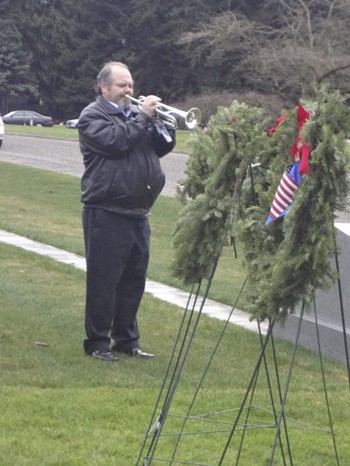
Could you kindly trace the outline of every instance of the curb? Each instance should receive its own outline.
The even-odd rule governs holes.
[[[57,261],[74,267],[82,271],[86,271],[86,265],[85,258],[70,252],[39,242],[29,239],[25,237],[2,230],[0,230],[0,243],[11,245],[40,255],[45,256]],[[210,317],[225,321],[229,320],[230,323],[258,333],[259,329],[256,320],[250,321],[250,314],[206,298],[204,306],[201,299],[197,299],[198,303],[193,309],[198,312],[202,306],[202,312]],[[183,309],[190,308],[188,292],[156,282],[147,279],[145,292],[161,300],[175,305]],[[266,334],[268,326],[267,323],[261,322],[260,327],[261,333]]]

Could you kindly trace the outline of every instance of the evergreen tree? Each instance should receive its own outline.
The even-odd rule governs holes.
[[[126,32],[126,45],[123,56],[133,71],[138,90],[143,94],[156,93],[165,101],[172,102],[183,97],[187,94],[194,94],[199,92],[199,83],[201,79],[195,69],[191,68],[187,49],[179,45],[178,41],[182,33],[198,21],[203,20],[212,10],[210,3],[199,0],[184,1],[174,0],[170,5],[160,0],[130,0],[130,9]]]
[[[31,4],[22,26],[26,50],[31,50],[33,57],[31,71],[39,86],[39,99],[37,105],[43,113],[54,115],[56,119],[61,119],[69,106],[70,98],[69,89],[65,88],[65,76],[72,71],[67,69],[67,61],[75,52],[74,41],[72,35],[74,21],[71,16],[71,8],[73,3],[69,0],[46,0],[45,2],[40,0]]]
[[[6,21],[0,20],[0,114],[5,114],[8,110],[9,98],[23,95],[32,96],[37,93],[36,86],[28,79],[31,60],[30,54],[25,52],[21,35],[11,21]]]
[[[105,62],[112,60],[122,60],[121,52],[124,48],[124,31],[128,2],[121,1],[117,2],[109,0],[78,0],[73,2],[64,2],[64,7],[57,5],[52,20],[64,35],[61,41],[62,53],[59,53],[55,67],[58,72],[59,81],[52,97],[56,105],[56,112],[63,118],[78,116],[83,107],[87,105],[95,96],[96,75]],[[61,28],[61,22],[66,23]],[[69,22],[65,19],[69,16]]]

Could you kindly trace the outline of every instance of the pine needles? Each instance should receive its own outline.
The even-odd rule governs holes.
[[[298,109],[292,109],[285,114],[271,133],[267,135],[267,124],[263,109],[236,102],[227,108],[219,108],[217,114],[211,118],[207,130],[198,134],[187,169],[188,178],[184,184],[181,196],[185,205],[180,213],[174,236],[175,255],[174,274],[188,283],[195,283],[208,275],[214,262],[220,255],[229,235],[237,233],[244,246],[244,253],[249,273],[247,292],[248,308],[255,317],[263,319],[268,316],[284,319],[302,301],[309,302],[317,288],[327,289],[337,279],[330,262],[335,252],[335,236],[334,225],[335,211],[344,207],[348,193],[346,143],[346,135],[349,130],[349,114],[345,99],[338,91],[329,92],[326,84],[315,88],[313,96],[303,102],[302,110],[307,109],[310,117],[300,125]],[[291,150],[292,146],[310,149],[309,174],[303,174],[301,184],[294,194],[294,200],[286,214],[265,226],[266,220],[282,175],[288,166],[294,163]]]

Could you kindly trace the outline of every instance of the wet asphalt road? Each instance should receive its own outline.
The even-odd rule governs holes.
[[[50,139],[23,136],[19,136],[6,134],[4,142],[0,150],[0,161],[13,163],[62,173],[74,176],[81,177],[84,168],[78,142],[74,141]],[[161,164],[166,176],[166,183],[161,195],[171,196],[175,196],[177,182],[184,178],[184,172],[188,155],[174,152],[169,154],[161,159]]]

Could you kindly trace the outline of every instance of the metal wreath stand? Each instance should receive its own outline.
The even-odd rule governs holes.
[[[266,333],[262,333],[261,322],[257,321],[260,352],[247,387],[240,405],[229,409],[194,414],[194,408],[213,362],[248,279],[246,278],[223,326],[187,406],[185,414],[179,415],[171,410],[185,367],[186,361],[191,352],[196,334],[199,330],[200,319],[213,281],[219,258],[216,257],[209,278],[204,282],[193,285],[175,340],[171,356],[165,374],[135,466],[178,465],[212,466],[231,465],[239,465],[247,436],[257,430],[268,430],[273,432],[273,436],[266,445],[267,450],[271,444],[271,450],[264,464],[273,464],[293,465],[293,454],[289,431],[290,427],[314,431],[319,431],[331,438],[331,446],[334,456],[334,464],[340,465],[328,394],[322,354],[322,343],[320,337],[316,299],[312,301],[322,384],[325,398],[325,409],[328,421],[328,427],[316,427],[287,417],[286,408],[298,347],[306,304],[302,302],[300,315],[284,387],[281,379],[273,331],[276,320],[269,319]],[[215,464],[196,459],[194,451],[191,459],[181,459],[181,444],[199,436],[206,439],[213,435],[216,454]],[[338,255],[336,251],[335,256],[335,264],[338,275],[337,284],[348,379],[350,387],[350,365]],[[264,379],[263,384],[268,395],[270,405],[268,409],[255,403],[258,380]],[[253,415],[261,413],[269,420],[252,420]],[[226,436],[224,443],[215,442],[218,435]],[[272,363],[268,362],[267,353],[268,349],[272,355]]]

